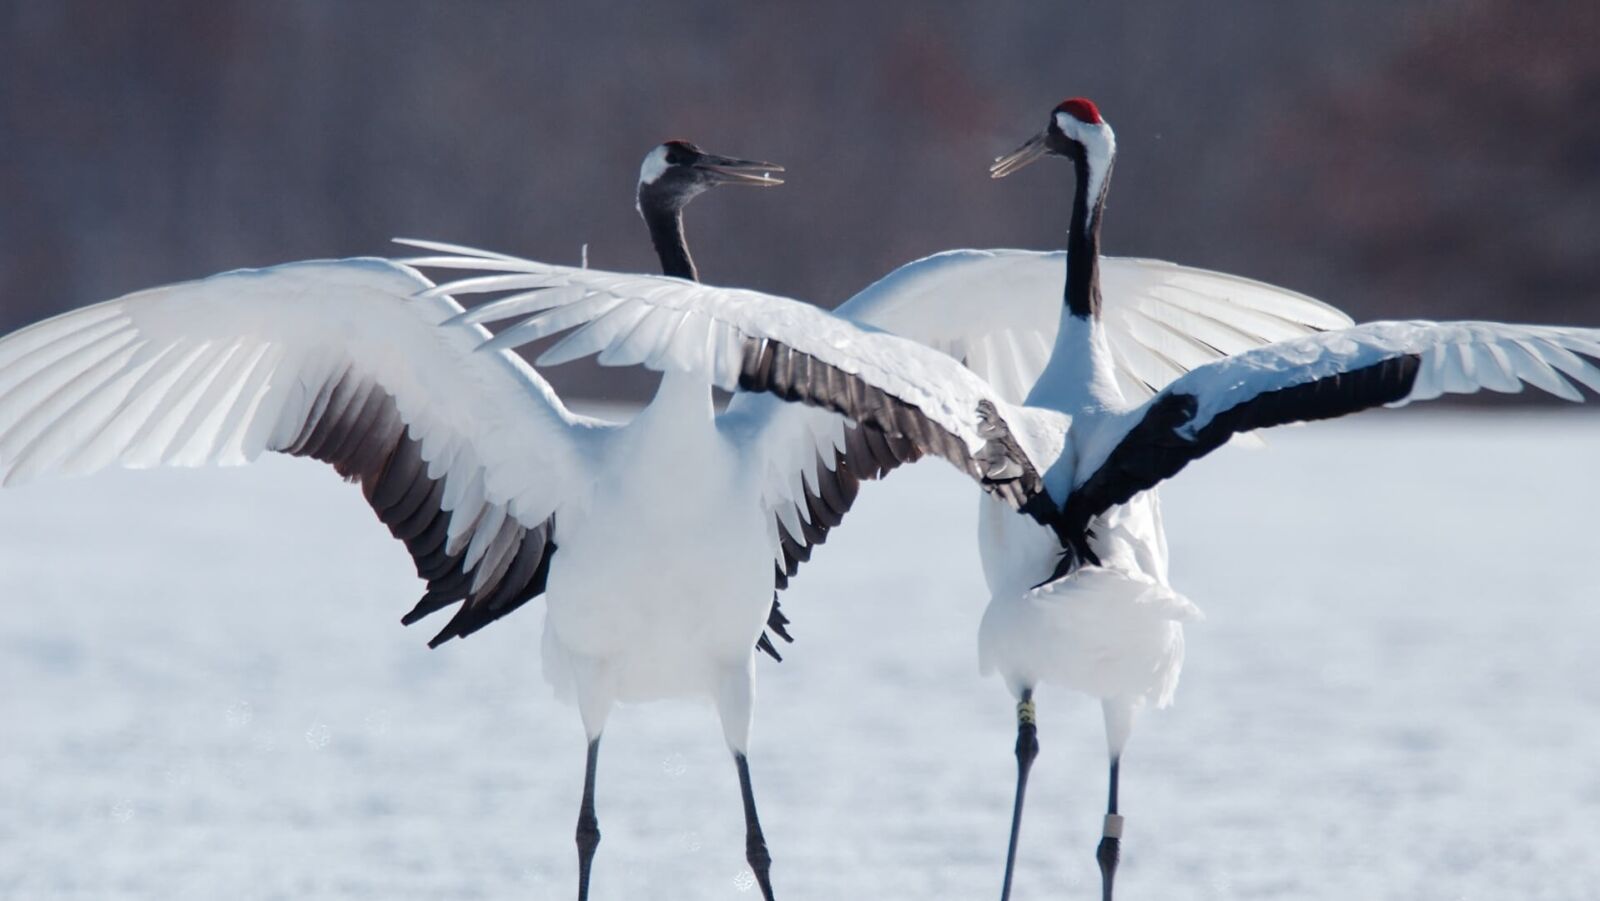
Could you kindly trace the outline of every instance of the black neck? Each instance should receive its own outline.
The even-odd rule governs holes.
[[[670,206],[641,202],[640,211],[648,227],[652,241],[659,258],[663,274],[674,277],[697,281],[697,271],[690,255],[683,230],[681,207]]]
[[[1089,198],[1090,178],[1090,163],[1084,158],[1075,159],[1076,189],[1067,247],[1067,271],[1064,300],[1072,315],[1096,321],[1101,313],[1101,296],[1098,270],[1101,220],[1104,199],[1109,180],[1109,168],[1096,196]]]

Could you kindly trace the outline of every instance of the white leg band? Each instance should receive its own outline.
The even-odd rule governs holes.
[[[1103,829],[1103,836],[1111,838],[1120,838],[1123,833],[1124,818],[1120,815],[1116,814],[1106,814]]]

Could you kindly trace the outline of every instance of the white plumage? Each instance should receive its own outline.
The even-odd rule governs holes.
[[[587,482],[590,462],[610,425],[568,412],[543,379],[515,355],[473,353],[489,334],[482,329],[437,327],[461,310],[450,298],[416,298],[432,284],[409,268],[378,259],[294,263],[266,270],[243,270],[142,292],[59,316],[0,339],[0,480],[14,485],[45,474],[84,475],[108,467],[241,465],[270,450],[327,458],[351,478],[364,480],[370,498],[396,513],[436,512],[442,546],[425,550],[459,558],[472,586],[460,599],[485,602],[504,573],[518,530],[538,529]],[[421,498],[375,498],[381,468],[402,441],[413,443],[418,462],[414,483]]]
[[[972,411],[990,392],[980,379],[913,341],[859,331],[810,306],[753,299],[710,311],[612,299],[580,288],[531,296],[557,313],[587,310],[595,317],[584,337],[612,363],[641,362],[673,372],[649,412],[622,426],[572,414],[534,370],[508,351],[475,352],[490,333],[461,319],[463,308],[410,267],[377,260],[344,260],[239,271],[143,292],[69,313],[0,339],[0,475],[9,485],[50,474],[85,475],[106,467],[238,465],[271,450],[321,458],[361,485],[380,518],[408,545],[430,590],[410,618],[462,603],[437,640],[470,633],[541,593],[546,599],[545,666],[550,682],[575,696],[592,737],[614,702],[698,693],[716,700],[730,746],[741,752],[748,744],[752,646],[760,635],[775,583],[781,585],[848,507],[858,481],[888,463],[838,416],[746,394],[714,418],[708,385],[734,386],[752,338],[781,338],[899,398],[941,436],[928,451],[963,458],[968,472],[1002,474],[1004,463],[983,457],[990,442]],[[1024,445],[1059,438],[1060,429],[1040,428],[1014,435]],[[657,301],[692,283],[655,278]],[[507,257],[473,256],[470,266],[523,265]]]
[[[438,640],[469,633],[542,593],[546,597],[545,664],[549,681],[574,695],[593,741],[614,702],[696,694],[714,699],[736,757],[748,746],[753,686],[753,654],[772,596],[846,511],[859,481],[929,453],[947,458],[985,486],[984,558],[993,598],[980,635],[981,655],[1024,698],[1041,681],[1056,681],[1103,698],[1114,756],[1140,703],[1170,700],[1182,659],[1181,623],[1196,611],[1167,584],[1165,540],[1152,487],[1233,433],[1280,422],[1350,412],[1403,381],[1385,404],[1526,382],[1577,399],[1570,379],[1595,388],[1600,335],[1592,331],[1474,324],[1383,323],[1307,336],[1344,323],[1336,310],[1256,283],[1144,260],[1108,263],[1104,320],[1089,324],[989,273],[991,265],[1013,268],[1020,283],[1069,266],[1059,255],[960,252],[907,266],[832,315],[802,303],[678,279],[571,269],[423,242],[438,254],[415,264],[489,272],[436,288],[410,267],[371,259],[297,263],[156,289],[74,312],[0,339],[0,478],[7,483],[118,466],[240,464],[271,450],[321,458],[361,485],[380,518],[406,543],[430,589],[411,617],[462,604]],[[504,348],[572,328],[547,362],[594,355],[607,365],[642,365],[668,373],[653,404],[625,426],[572,415],[537,373]],[[1344,408],[1273,405],[1281,393],[1371,372]],[[979,311],[974,291],[939,291],[945,275],[997,286],[1016,303]],[[509,293],[467,314],[451,294]],[[711,385],[744,392],[718,417],[711,406]],[[494,339],[479,322],[522,319]],[[935,348],[961,356],[997,387]]]
[[[1099,474],[1107,459],[1152,412],[1174,397],[1194,397],[1195,408],[1170,430],[1190,444],[1223,412],[1243,410],[1265,395],[1338,377],[1399,358],[1418,357],[1415,383],[1389,405],[1484,389],[1508,391],[1529,383],[1569,400],[1582,398],[1571,382],[1600,387],[1600,374],[1586,357],[1600,356],[1600,334],[1592,330],[1488,323],[1381,322],[1313,333],[1252,349],[1200,365],[1136,403],[1083,399],[1071,413],[1036,393],[1027,405],[1009,405],[966,367],[896,335],[867,330],[805,304],[748,290],[719,288],[647,275],[619,274],[485,256],[455,255],[412,262],[505,272],[442,285],[434,290],[526,291],[515,303],[480,305],[465,320],[521,319],[485,347],[493,350],[574,327],[596,354],[643,332],[653,337],[626,359],[663,371],[699,372],[728,390],[740,388],[741,343],[770,341],[794,348],[928,414],[975,452],[986,440],[974,412],[979,402],[992,402],[1059,504]],[[1095,548],[1102,564],[1082,570],[1127,572],[1136,586],[1115,591],[1175,622],[1194,617],[1198,611],[1166,586],[1166,552],[1154,495],[1140,482],[1134,498],[1096,511]],[[996,603],[1061,595],[1071,583],[1031,588],[1048,580],[1062,553],[1050,528],[986,501],[984,554]],[[1152,698],[1168,698],[1174,675],[1151,670]],[[607,318],[617,309],[629,309],[630,332],[617,331]],[[1062,343],[1084,340],[1070,333],[1080,326],[1069,320]],[[1105,366],[1112,357],[1098,351],[1085,355]],[[1133,372],[1119,356],[1114,365],[1120,376]],[[672,331],[653,327],[657,320],[679,323]],[[1008,674],[1008,681],[1033,684],[1019,672]],[[988,661],[1006,656],[991,642]],[[761,399],[741,394],[737,399],[752,406]]]
[[[552,360],[596,353],[603,363],[638,363],[664,371],[697,373],[723,387],[765,392],[843,413],[859,426],[905,444],[894,463],[933,453],[963,463],[943,442],[954,435],[974,457],[999,442],[1015,453],[990,457],[979,469],[1039,478],[1057,519],[1032,506],[985,499],[979,534],[992,598],[980,631],[980,658],[1020,697],[1021,722],[1032,740],[1034,687],[1052,681],[1102,699],[1114,785],[1101,856],[1108,891],[1123,822],[1114,801],[1117,764],[1139,707],[1170,703],[1183,660],[1182,624],[1199,613],[1170,583],[1156,484],[1232,437],[1254,429],[1477,390],[1513,391],[1529,383],[1571,401],[1583,397],[1574,384],[1600,387],[1600,331],[1486,323],[1377,322],[1348,328],[1337,311],[1291,294],[1242,280],[1143,261],[1114,264],[1159,286],[1129,310],[1096,284],[1098,203],[1075,227],[1071,246],[1089,248],[1055,270],[1069,286],[1052,301],[1058,324],[1041,366],[1031,304],[1018,302],[1014,313],[970,283],[942,294],[937,272],[979,266],[1055,267],[1057,258],[1011,252],[940,255],[885,280],[831,317],[796,301],[660,278],[581,270],[467,252],[421,260],[421,264],[491,272],[440,287],[439,291],[515,292],[468,315],[471,322],[518,319],[488,346],[499,348],[577,328],[550,352]],[[902,330],[984,369],[1004,387],[989,387],[952,359],[874,329]],[[896,403],[918,410],[944,434],[926,433],[889,408]],[[791,370],[775,378],[763,353],[774,346]],[[1165,320],[1162,301],[1180,310],[1181,327]],[[1026,388],[1026,404],[1009,403]]]
[[[857,294],[835,311],[842,317],[918,340],[962,360],[1007,401],[1022,402],[1049,360],[1059,322],[1067,253],[1000,249],[946,251],[903,265]],[[1129,399],[1142,399],[1188,370],[1225,355],[1320,330],[1339,329],[1353,324],[1343,312],[1309,297],[1257,281],[1157,260],[1105,257],[1101,272],[1105,324],[1120,390]]]

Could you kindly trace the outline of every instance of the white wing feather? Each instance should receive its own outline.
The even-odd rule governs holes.
[[[485,255],[476,259],[476,268],[501,274],[476,276],[434,287],[426,297],[515,291],[523,296],[483,305],[457,317],[467,323],[520,319],[485,345],[489,351],[513,347],[570,329],[575,330],[537,360],[542,365],[596,353],[602,365],[643,365],[660,370],[697,372],[722,389],[737,390],[746,341],[768,339],[814,358],[906,402],[977,453],[987,442],[978,432],[976,411],[980,400],[996,403],[1003,413],[1012,409],[980,378],[948,356],[908,338],[861,327],[810,304],[749,290],[715,287],[663,276],[624,274]],[[474,269],[472,259],[449,258],[449,268]]]
[[[410,268],[375,259],[299,262],[261,270],[243,270],[130,295],[65,314],[0,339],[0,480],[9,485],[47,474],[86,474],[106,467],[236,465],[290,445],[321,405],[361,403],[366,394],[334,396],[322,388],[349,372],[389,394],[434,476],[445,476],[449,508],[462,507],[450,530],[458,542],[480,515],[503,516],[508,508],[530,527],[548,518],[561,499],[562,487],[579,483],[585,468],[586,434],[594,422],[567,412],[546,382],[512,353],[473,353],[489,334],[476,327],[438,327],[462,311],[450,297],[415,297],[432,284]],[[473,555],[483,554],[491,536],[474,536]]]
[[[1020,403],[1049,360],[1059,322],[1066,263],[1065,251],[1047,252],[1003,249],[947,251],[905,264],[846,301],[834,312],[851,320],[910,337],[963,359],[1008,401]],[[1140,402],[1192,367],[1254,347],[1315,332],[1348,327],[1352,321],[1339,310],[1301,294],[1245,278],[1154,260],[1102,257],[1100,269],[1104,324],[1114,352],[1119,385],[1129,402]]]
[[[1198,367],[1167,386],[1160,397],[1101,421],[1101,425],[1080,436],[1079,480],[1094,474],[1123,439],[1167,395],[1189,395],[1195,399],[1194,413],[1178,430],[1181,436],[1192,440],[1218,416],[1265,395],[1371,367],[1409,355],[1419,359],[1414,380],[1405,394],[1387,405],[1397,407],[1454,393],[1473,393],[1484,390],[1514,394],[1528,383],[1569,401],[1583,401],[1578,384],[1600,393],[1600,329],[1477,322],[1371,322],[1256,348]]]

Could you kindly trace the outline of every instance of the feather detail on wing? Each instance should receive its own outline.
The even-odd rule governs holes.
[[[553,545],[552,520],[567,486],[581,483],[593,422],[568,413],[542,378],[513,354],[473,352],[489,334],[478,327],[438,327],[462,311],[448,296],[416,297],[432,284],[409,268],[373,258],[295,263],[261,270],[242,270],[134,294],[65,314],[0,339],[0,481],[11,485],[49,474],[85,474],[109,467],[238,465],[271,450],[323,460],[361,488],[379,518],[407,545],[429,590],[406,621],[460,601],[463,607],[434,642],[471,632],[541,592]]]
[[[1000,398],[1020,404],[1043,370],[1052,352],[1061,314],[1066,253],[1000,249],[947,251],[905,264],[845,302],[834,312],[851,320],[915,339],[959,358],[990,383]],[[1139,402],[1196,366],[1261,345],[1351,325],[1350,319],[1338,310],[1306,296],[1249,279],[1154,260],[1102,257],[1100,267],[1104,327],[1113,353],[1118,385],[1129,402]]]
[[[1102,421],[1090,434],[1078,436],[1079,476],[1062,512],[1069,532],[1082,531],[1093,517],[1164,480],[1226,441],[1230,434],[1289,423],[1333,418],[1376,406],[1399,406],[1452,393],[1517,392],[1528,383],[1569,401],[1583,400],[1577,384],[1600,392],[1600,330],[1474,322],[1377,322],[1262,347],[1193,369],[1141,406]]]
[[[946,355],[908,339],[860,327],[809,304],[752,291],[714,287],[666,277],[614,273],[487,256],[457,255],[416,260],[414,264],[490,272],[438,286],[436,294],[499,293],[506,295],[458,317],[470,323],[513,320],[486,348],[509,348],[562,332],[569,332],[538,359],[542,365],[594,354],[603,365],[642,365],[656,370],[697,372],[722,389],[765,393],[832,411],[863,427],[862,440],[884,467],[929,453],[946,459],[1014,507],[1047,522],[1053,518],[1036,465],[1010,437],[1007,418],[1016,409],[996,397],[984,381]]]

